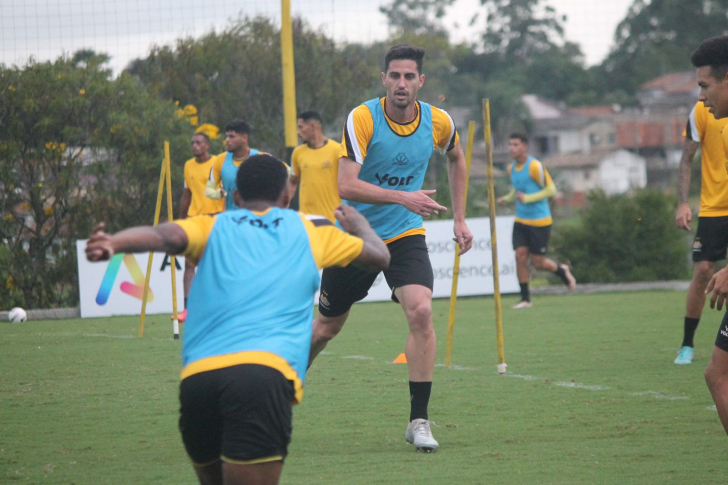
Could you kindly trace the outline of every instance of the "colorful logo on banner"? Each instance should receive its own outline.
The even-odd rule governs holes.
[[[144,299],[143,297],[145,278],[133,254],[116,254],[110,261],[104,276],[96,298],[96,303],[101,306],[105,305],[108,300],[118,273],[123,261],[134,282],[122,282],[119,289],[124,293],[140,300]],[[148,296],[147,301],[151,302],[155,299],[151,288],[148,291]]]

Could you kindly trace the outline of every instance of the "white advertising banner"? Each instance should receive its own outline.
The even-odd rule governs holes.
[[[467,223],[474,237],[473,248],[460,258],[460,272],[458,282],[458,296],[489,295],[494,294],[490,227],[489,218],[469,218]],[[453,220],[448,220],[424,222],[427,244],[435,278],[433,294],[435,298],[450,297],[452,286],[454,257],[457,245],[453,240]],[[512,231],[514,220],[513,216],[496,217],[496,231],[501,293],[516,293],[520,290],[516,274],[515,253],[512,247]],[[380,274],[364,301],[388,301],[391,297],[391,292],[382,273]]]
[[[127,254],[117,254],[108,262],[91,263],[83,256],[87,240],[78,240],[77,245],[80,305],[81,318],[113,316],[111,315],[140,315],[141,311],[144,283],[149,253]],[[154,253],[153,258],[146,312],[148,314],[172,313],[172,297],[171,264],[170,258],[165,253]],[[177,308],[180,312],[183,308],[183,273],[181,266],[183,258],[176,258],[177,269],[176,274]]]

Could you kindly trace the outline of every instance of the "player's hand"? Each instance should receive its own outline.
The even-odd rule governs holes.
[[[462,255],[468,251],[472,248],[473,240],[473,236],[464,220],[461,222],[455,222],[454,227],[454,232],[455,238],[452,239],[458,243],[460,250],[458,255]]]
[[[343,205],[334,210],[335,219],[337,219],[347,233],[354,235],[360,234],[362,230],[364,230],[368,227],[370,228],[369,223],[363,215],[350,205]]]
[[[705,291],[706,294],[713,293],[710,299],[710,308],[716,308],[721,311],[728,295],[728,267],[726,267],[714,274]]]
[[[516,192],[516,197],[519,202],[524,203],[525,203],[525,198],[524,200],[525,195],[523,192],[519,191]]]
[[[683,229],[687,231],[691,231],[690,224],[692,217],[692,213],[690,208],[688,204],[684,203],[678,206],[675,217],[675,222],[677,227]]]
[[[97,225],[87,243],[85,250],[87,259],[92,262],[109,260],[114,254],[114,249],[111,240],[111,236],[105,233],[105,223],[102,222]]]
[[[410,211],[423,217],[428,217],[432,215],[436,215],[440,212],[448,211],[446,207],[441,205],[429,196],[436,193],[436,190],[421,190],[413,192],[402,192],[406,199],[402,205]]]

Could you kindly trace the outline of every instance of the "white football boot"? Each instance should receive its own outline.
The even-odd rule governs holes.
[[[435,452],[439,447],[439,445],[432,435],[430,425],[434,423],[424,419],[415,419],[409,423],[405,434],[405,438],[408,443],[415,445],[417,451],[430,452]]]

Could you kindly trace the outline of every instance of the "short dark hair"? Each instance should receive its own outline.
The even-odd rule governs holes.
[[[298,119],[302,119],[304,122],[308,122],[312,120],[318,121],[323,127],[323,121],[319,113],[315,111],[309,110],[310,111],[306,111],[299,114]]]
[[[208,136],[205,132],[199,131],[201,132],[197,132],[193,133],[192,138],[193,138],[196,136],[200,136],[204,138],[208,144],[211,144],[211,141],[209,135]]]
[[[251,130],[250,125],[245,121],[241,119],[234,119],[227,124],[225,128],[225,132],[233,131],[239,134],[250,134]]]
[[[386,73],[392,60],[411,60],[416,62],[418,73],[422,74],[422,68],[425,51],[423,48],[406,44],[399,44],[391,47],[385,56],[384,63],[384,72]]]
[[[518,132],[514,133],[512,133],[509,137],[509,139],[518,139],[525,144],[529,144],[529,142],[528,138],[525,134]]]
[[[717,79],[723,79],[728,72],[728,36],[718,36],[704,40],[696,50],[691,54],[691,63],[697,68],[706,66],[710,66],[711,70],[711,75]]]
[[[239,167],[236,178],[236,188],[241,198],[246,201],[254,201],[259,200],[274,203],[278,200],[283,190],[286,189],[289,177],[288,168],[283,162],[268,154],[257,154],[244,161]]]

